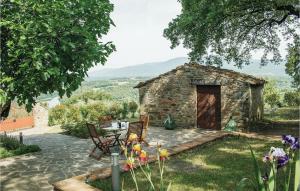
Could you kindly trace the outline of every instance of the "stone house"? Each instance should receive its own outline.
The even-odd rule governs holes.
[[[168,114],[175,119],[177,126],[183,128],[194,128],[194,127],[219,130],[225,127],[231,117],[236,122],[238,127],[245,127],[251,121],[255,121],[261,119],[263,114],[263,89],[265,81],[256,77],[236,72],[231,70],[223,69],[211,66],[205,66],[194,62],[182,65],[170,71],[144,82],[140,82],[135,88],[139,88],[140,114],[148,113],[150,117],[150,126],[162,126],[163,122]]]

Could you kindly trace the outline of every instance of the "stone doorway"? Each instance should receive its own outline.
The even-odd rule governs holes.
[[[201,85],[197,86],[197,127],[200,128],[209,129],[220,130],[221,128],[221,103],[220,86],[218,85]]]

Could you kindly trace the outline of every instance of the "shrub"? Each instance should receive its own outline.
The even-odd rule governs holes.
[[[65,105],[61,104],[60,104],[49,110],[49,115],[48,113],[49,118],[48,119],[48,123],[50,126],[59,124],[63,124],[65,122],[66,118],[67,107]]]
[[[4,148],[0,146],[0,159],[9,157],[14,156],[13,153]]]
[[[8,150],[14,150],[20,147],[21,145],[18,139],[15,137],[10,136],[6,135],[0,135],[0,146]]]
[[[86,126],[86,122],[82,121],[83,122],[79,122],[75,124],[66,124],[62,125],[62,130],[63,128],[66,132],[66,134],[74,136],[81,138],[88,138],[89,136],[89,134]]]
[[[66,118],[65,121],[64,120],[62,124],[66,123],[71,124],[76,123],[80,121],[81,121],[81,114],[79,108],[79,107],[71,105],[69,106],[68,107],[66,111],[66,115],[65,113]]]
[[[100,103],[93,103],[95,104],[91,104],[87,106],[87,109],[89,113],[89,117],[88,120],[91,121],[97,121],[100,116],[106,115],[108,114],[107,109],[107,108],[104,104]]]
[[[138,104],[134,101],[130,101],[128,105],[128,107],[129,111],[132,113],[132,118],[134,118],[134,115],[138,108]]]
[[[299,106],[300,104],[300,92],[298,91],[288,91],[290,92],[286,92],[284,95],[284,102],[289,106]]]
[[[68,124],[62,125],[62,129],[64,129],[66,134],[81,138],[87,138],[89,137],[89,133],[87,128],[86,123],[85,121],[82,121],[75,124]],[[99,134],[101,130],[101,133],[105,134],[105,130],[101,129],[102,128],[97,128],[97,130]]]
[[[21,144],[17,138],[15,137],[4,135],[0,135],[0,158],[4,158],[14,156],[28,153],[32,152],[36,152],[41,150],[39,146],[35,145],[27,145]]]
[[[127,102],[123,102],[122,105],[122,110],[121,115],[122,113],[122,119],[125,119],[127,116],[129,112],[128,103]]]
[[[13,151],[14,155],[19,155],[28,153],[32,152],[36,152],[41,151],[40,147],[37,145],[21,145],[21,146]]]
[[[89,112],[87,108],[88,107],[82,106],[80,107],[79,108],[79,109],[81,117],[81,121],[87,121],[89,117]]]
[[[113,119],[115,119],[119,118],[121,113],[122,113],[122,107],[117,103],[115,102],[111,104],[109,108],[108,115],[112,116]]]
[[[280,100],[280,94],[278,89],[276,88],[275,83],[274,81],[269,81],[266,85],[264,91],[264,96],[265,102],[271,106],[273,109],[275,106],[279,106],[281,105]]]
[[[102,91],[98,91],[90,90],[91,91],[86,91],[78,93],[77,93],[73,95],[69,98],[64,99],[63,101],[64,103],[69,105],[71,104],[75,104],[79,102],[84,102],[86,105],[89,101],[90,100],[98,101],[107,100],[111,100],[112,98],[113,97],[109,94]]]

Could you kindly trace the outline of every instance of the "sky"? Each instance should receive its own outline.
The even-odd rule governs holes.
[[[90,72],[107,68],[118,68],[133,65],[144,64],[144,63],[165,61],[177,57],[187,57],[188,50],[181,45],[173,49],[170,48],[170,41],[163,37],[163,30],[167,27],[169,22],[178,15],[180,14],[181,6],[177,0],[110,0],[114,5],[114,10],[111,16],[116,26],[117,27],[111,26],[110,32],[101,41],[105,42],[112,41],[116,46],[117,51],[113,52],[109,57],[107,62],[104,66],[100,64],[90,70]],[[253,59],[259,59],[262,54],[260,50],[253,53]],[[286,45],[281,45],[280,50],[284,52]]]
[[[117,51],[112,53],[108,59],[108,61],[105,66],[99,65],[93,68],[92,71],[104,68],[117,68],[131,65],[135,65],[150,62],[163,61],[177,57],[186,57],[188,52],[189,51],[180,46],[170,50],[170,43],[167,39],[163,37],[163,31],[168,25],[168,23],[180,13],[181,7],[177,0],[113,0],[111,1],[114,5],[114,10],[111,16],[116,26],[117,27],[112,26],[108,35],[103,38],[103,41],[112,41],[116,46]]]

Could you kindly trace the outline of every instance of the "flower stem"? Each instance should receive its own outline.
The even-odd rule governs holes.
[[[139,161],[139,165],[142,171],[150,183],[152,188],[153,188],[154,191],[155,189],[154,185],[151,179],[151,175],[146,173],[141,164],[139,160],[138,163]]]
[[[274,179],[274,191],[276,191],[276,181],[277,175],[276,164],[274,161],[272,167]]]
[[[140,191],[139,190],[137,182],[135,174],[133,169],[130,169],[131,174],[134,181],[136,187],[136,191]]]

